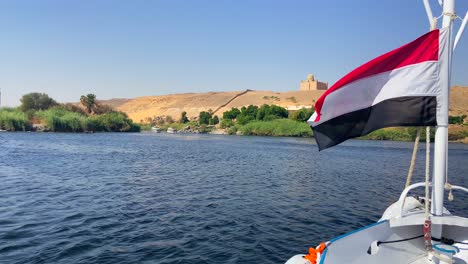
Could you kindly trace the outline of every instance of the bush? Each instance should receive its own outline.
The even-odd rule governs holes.
[[[90,116],[90,117],[83,119],[81,124],[83,131],[93,132],[104,131],[105,131],[105,129],[102,125],[98,119],[98,116]]]
[[[212,126],[208,126],[205,124],[203,124],[199,126],[198,131],[200,133],[208,133],[213,131],[214,129],[214,127]]]
[[[255,119],[257,115],[258,107],[253,105],[249,105],[248,107],[243,107],[242,106],[240,115],[246,116],[250,116],[254,118]]]
[[[418,127],[389,127],[389,128],[385,128],[374,131],[369,134],[365,136],[361,137],[362,139],[377,140],[381,140],[404,141],[413,141],[416,139]],[[420,141],[426,141],[426,132],[425,127],[421,127]],[[430,137],[432,142],[434,141],[435,133],[435,128],[430,128]]]
[[[245,135],[273,136],[284,136],[305,137],[309,137],[313,135],[311,128],[307,124],[300,122],[295,121],[288,119],[276,119],[268,122],[264,121],[256,121],[248,123],[244,126],[240,127],[240,131]]]
[[[203,124],[208,125],[212,116],[210,112],[203,111],[199,113],[199,124],[201,125]]]
[[[81,103],[85,108],[87,112],[88,113],[90,114],[94,112],[97,104],[96,99],[96,95],[94,94],[86,94],[88,95],[83,95],[80,97],[80,101]]]
[[[409,141],[415,141],[417,134],[418,127],[398,127],[396,128],[387,128],[387,130],[406,130],[410,137]],[[420,127],[421,129],[420,137],[420,141],[425,141],[426,139],[426,128],[424,127]],[[436,129],[433,127],[431,127],[430,130],[430,138],[431,142],[434,142],[435,137],[435,133]],[[401,139],[394,139],[404,141],[407,139],[403,138]]]
[[[229,127],[229,129],[227,131],[228,134],[231,135],[236,135],[237,133],[237,127],[235,126],[231,126],[233,127]]]
[[[240,114],[240,110],[237,108],[232,108],[232,109],[223,113],[223,119],[227,119],[232,120],[236,119],[239,114]]]
[[[240,114],[237,118],[236,120],[238,124],[243,125],[244,125],[256,119],[255,118],[254,116]]]
[[[367,135],[362,137],[363,139],[378,140],[387,140],[406,141],[410,141],[414,140],[413,137],[413,132],[405,128],[383,128],[385,129],[381,129],[374,131]],[[416,134],[416,130],[414,130],[414,138]],[[422,132],[421,135],[423,134]]]
[[[121,112],[110,112],[105,114],[87,117],[88,116],[75,112],[67,111],[60,107],[56,107],[43,111],[39,111],[36,115],[46,126],[49,129],[56,132],[74,132],[91,131],[95,132],[99,131],[116,132],[137,132],[141,129],[139,125],[133,123],[133,121],[127,117],[127,115]]]
[[[267,104],[263,105],[257,110],[256,115],[256,120],[269,121],[276,119],[285,118],[287,118],[289,114],[287,110],[284,108],[279,106],[273,105],[265,105]]]
[[[36,111],[41,110],[45,110],[51,107],[58,105],[56,101],[48,96],[47,94],[43,93],[38,93],[34,92],[36,93],[30,93],[23,95],[21,99],[20,100],[21,104],[20,109],[24,112],[30,111],[31,110]]]
[[[44,122],[48,129],[58,132],[79,132],[84,131],[83,127],[86,117],[85,115],[75,112],[67,111],[59,106],[58,107],[54,107],[44,111],[40,111],[36,113],[37,117]]]
[[[296,121],[305,122],[311,117],[314,111],[314,108],[306,109],[307,108],[302,108],[302,109],[292,112],[289,116],[289,118]]]
[[[461,115],[463,116],[449,116],[449,124],[463,124],[464,122],[465,117],[466,119],[466,115]]]
[[[232,120],[228,119],[222,119],[221,124],[221,128],[228,128],[234,126],[234,122]]]
[[[187,114],[184,110],[181,114],[181,117],[179,122],[181,123],[185,123],[189,122],[189,119],[187,118]]]
[[[127,115],[121,112],[112,112],[97,116],[98,124],[102,127],[104,131],[111,132],[139,132],[141,128],[131,120],[127,116]]]
[[[210,118],[209,123],[211,125],[217,125],[219,123],[219,119],[218,116],[214,116],[213,118]]]
[[[3,108],[1,109],[0,110],[0,128],[5,130],[12,131],[24,131],[29,130],[32,128],[31,127],[26,114],[15,108]]]

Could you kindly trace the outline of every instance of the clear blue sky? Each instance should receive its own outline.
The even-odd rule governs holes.
[[[248,89],[284,91],[297,89],[299,81],[309,73],[314,73],[318,79],[332,83],[351,70],[370,59],[410,41],[429,30],[422,0],[339,0],[316,1],[282,0],[167,0],[163,1],[135,0],[128,1],[100,0],[13,1],[0,1],[0,85],[3,105],[18,105],[21,95],[30,92],[45,92],[59,101],[78,101],[81,94],[94,93],[101,99],[193,92],[240,90]],[[466,32],[455,54],[453,84],[468,85],[468,32]],[[457,11],[462,17],[468,8],[468,0],[457,0]],[[435,0],[431,0],[435,14],[440,14],[440,8]]]

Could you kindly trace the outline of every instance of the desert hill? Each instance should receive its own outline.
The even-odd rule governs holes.
[[[199,112],[211,110],[217,115],[221,117],[223,112],[232,108],[252,105],[275,104],[286,108],[289,110],[295,110],[303,107],[310,108],[318,98],[325,91],[293,91],[287,92],[257,91],[247,90],[245,91],[221,92],[195,93],[177,94],[157,96],[147,96],[130,99],[114,99],[101,101],[102,103],[109,104],[122,111],[128,114],[130,118],[137,122],[143,122],[148,118],[152,118],[156,116],[171,116],[175,119],[179,118],[182,111],[186,111],[188,117],[192,119],[198,116]],[[468,115],[468,87],[454,86],[451,90],[451,98],[450,115]]]

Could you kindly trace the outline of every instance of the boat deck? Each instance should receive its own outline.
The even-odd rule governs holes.
[[[455,255],[453,259],[455,261],[452,263],[457,264],[468,264],[468,245],[456,243],[456,244],[453,245],[457,247],[460,249],[460,252]],[[435,263],[428,260],[427,255],[426,257],[425,255],[420,258],[412,262],[409,263],[411,264],[424,264]]]

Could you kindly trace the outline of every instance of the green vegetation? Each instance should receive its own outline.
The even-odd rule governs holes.
[[[285,108],[275,105],[269,105],[265,104],[260,107],[252,105],[239,109],[235,108],[224,112],[221,119],[210,110],[200,112],[197,120],[189,120],[186,112],[182,112],[178,123],[170,116],[146,118],[147,124],[140,125],[134,123],[125,113],[117,111],[107,105],[102,105],[98,103],[94,94],[83,95],[80,99],[81,107],[75,104],[60,104],[44,93],[28,93],[21,98],[21,106],[17,108],[0,108],[0,129],[11,131],[21,131],[38,130],[64,132],[137,132],[141,130],[151,130],[152,125],[158,125],[163,129],[171,127],[177,130],[190,132],[205,133],[211,132],[218,127],[225,129],[228,134],[233,135],[239,134],[248,135],[309,137],[314,135],[306,122],[315,110],[303,108],[299,110],[288,112]],[[412,141],[416,138],[417,127],[398,127],[396,128],[386,128],[375,131],[360,139],[383,140]],[[450,116],[449,140],[463,140],[468,137],[468,126],[465,122],[466,115]],[[425,141],[425,130],[421,129],[421,141]],[[434,137],[435,129],[431,128],[431,141]],[[278,97],[272,96],[267,99],[274,99]],[[296,100],[292,97],[288,101]]]
[[[227,128],[232,127],[236,124],[235,123],[233,120],[229,119],[222,119],[220,126],[222,128]]]
[[[234,108],[223,113],[223,118],[220,123],[220,127],[226,129],[227,134],[234,135],[240,133],[244,135],[280,136],[308,137],[312,136],[312,131],[308,125],[304,122],[288,119],[289,113],[285,108],[275,105],[268,105],[266,104],[259,107],[252,105],[247,106],[240,109]]]
[[[184,110],[181,114],[180,123],[185,123],[189,122],[189,119],[187,118],[187,114]]]
[[[315,110],[312,108],[309,109],[303,108],[299,110],[291,113],[289,116],[289,118],[296,121],[305,122],[308,120]]]
[[[257,121],[251,122],[239,128],[243,135],[271,136],[283,136],[304,137],[308,137],[312,136],[312,131],[310,127],[306,123],[302,122],[295,121],[288,119],[278,119],[270,121]]]
[[[220,127],[226,129],[227,134],[235,135],[240,133],[244,135],[281,136],[309,137],[314,134],[306,122],[314,112],[313,108],[308,109],[304,108],[288,113],[287,109],[274,105],[264,105],[260,107],[251,105],[240,109],[234,108],[223,113],[223,118],[220,123]],[[416,137],[417,131],[417,127],[395,127],[391,128],[384,128],[373,132],[360,139],[379,140],[410,141],[414,141]],[[459,124],[458,127],[451,126],[449,129],[449,141],[462,140],[468,136],[468,126],[462,125],[466,116],[455,116],[450,118],[450,124]],[[421,128],[420,140],[425,142],[425,129]],[[435,129],[431,127],[431,140],[434,141]]]
[[[233,127],[229,127],[227,130],[227,133],[230,135],[236,135],[237,133],[237,127],[235,126],[231,126]]]
[[[467,116],[465,115],[461,115],[463,116],[449,116],[449,124],[464,124],[464,121]]]
[[[88,95],[83,95],[80,97],[80,101],[81,103],[85,108],[88,114],[89,114],[93,113],[96,106],[96,96],[93,94],[86,94]]]
[[[212,132],[215,128],[216,127],[208,125],[202,124],[198,127],[198,132],[201,133],[208,133]]]
[[[59,108],[52,108],[40,111],[36,113],[36,117],[43,122],[48,129],[52,131],[69,132],[79,132],[83,131],[82,127],[85,122],[85,116],[79,113],[67,111]]]
[[[361,139],[378,140],[406,141],[414,141],[416,138],[418,128],[414,127],[392,127],[390,128],[385,128],[374,131],[369,134],[365,136],[361,137]],[[424,127],[421,127],[420,141],[426,141],[426,131]],[[430,133],[431,141],[435,140],[434,139],[435,133],[435,129],[431,127]]]
[[[250,105],[247,107],[242,107],[239,114],[236,119],[236,122],[241,125],[244,125],[250,122],[255,120],[256,118],[258,107],[256,106]]]
[[[191,121],[187,123],[174,122],[170,123],[165,123],[158,126],[165,131],[166,130],[170,127],[179,131],[182,130],[187,127],[193,127],[197,125],[197,122]]]
[[[23,131],[30,130],[31,126],[26,114],[17,108],[4,108],[0,109],[0,129],[2,129],[10,131]]]
[[[199,113],[199,121],[200,125],[203,124],[208,125],[210,120],[212,117],[211,113],[209,112],[203,111]]]
[[[89,116],[76,112],[67,111],[60,107],[54,107],[47,110],[40,111],[36,113],[37,119],[41,120],[47,129],[56,132],[140,132],[140,126],[133,123],[133,121],[129,119],[127,115],[121,112],[114,111],[99,115],[93,115]]]
[[[390,128],[386,128],[380,129],[369,134],[360,139],[379,140],[407,141],[414,141],[416,138],[418,128],[414,127],[394,127]],[[460,125],[462,126],[449,126],[448,139],[449,141],[453,141],[462,140],[468,137],[468,126]],[[424,127],[421,127],[420,141],[426,141],[426,132]],[[431,128],[430,131],[431,142],[435,141],[434,140],[435,134],[435,128]]]
[[[20,108],[23,112],[33,111],[44,110],[54,106],[59,105],[58,104],[54,99],[50,98],[47,94],[43,93],[35,93],[37,92],[32,93],[24,94],[20,100],[21,103]]]
[[[153,126],[149,123],[141,123],[137,124],[140,126],[140,131],[151,131]]]
[[[223,120],[228,120],[226,119],[232,120],[236,119],[239,114],[240,114],[240,110],[237,108],[232,108],[232,109],[223,113]]]
[[[413,137],[412,133],[410,132],[408,128],[383,128],[385,129],[380,129],[372,132],[369,134],[365,136],[361,137],[361,139],[378,140],[383,140],[404,141],[410,141],[414,140],[415,136]],[[425,130],[421,131],[421,135],[425,135]]]
[[[287,118],[289,114],[287,110],[284,108],[279,106],[273,105],[264,105],[259,108],[258,109],[256,113],[256,120],[265,121],[269,121],[277,119],[286,118]]]
[[[209,124],[212,125],[216,125],[219,123],[219,119],[218,116],[215,115],[214,117],[209,119]]]
[[[0,109],[0,128],[11,131],[27,131],[35,129],[32,124],[40,130],[59,132],[96,132],[100,131],[117,132],[137,132],[141,130],[140,126],[136,124],[124,113],[113,110],[110,106],[104,105],[99,105],[96,101],[95,95],[89,94],[80,98],[80,100],[85,110],[74,104],[59,104],[45,93],[31,93],[24,95],[21,99],[21,106],[18,108],[4,108]]]

